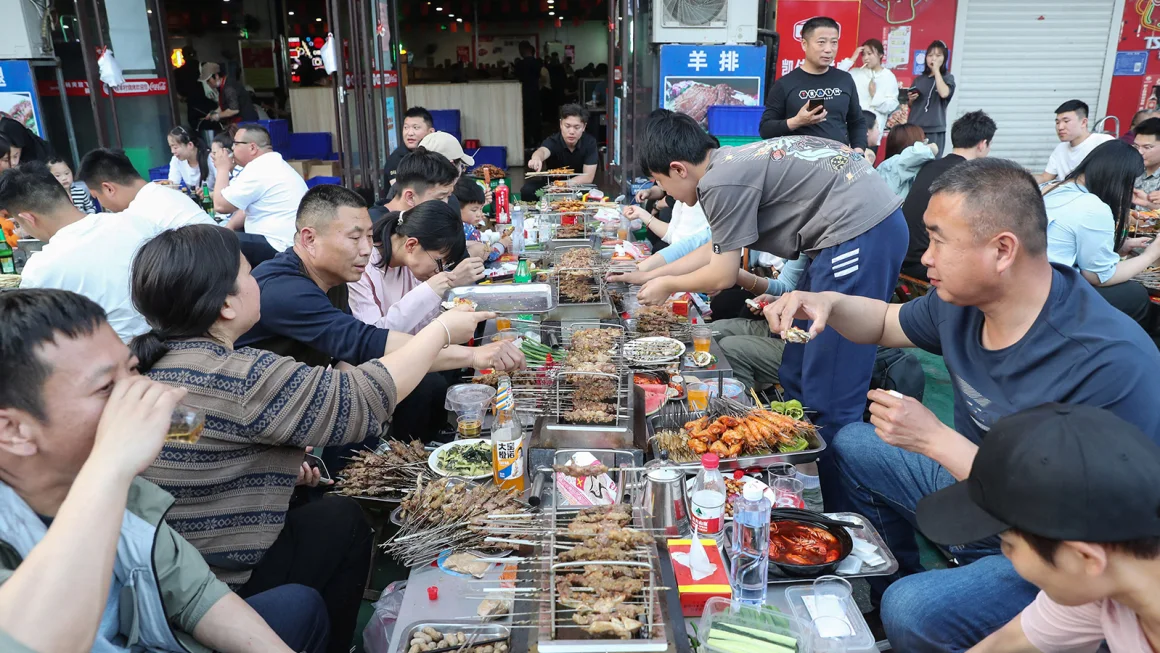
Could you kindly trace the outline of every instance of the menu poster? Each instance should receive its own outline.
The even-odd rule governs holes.
[[[0,64],[0,113],[16,120],[39,136],[44,137],[39,99],[29,62],[24,60],[2,60]]]

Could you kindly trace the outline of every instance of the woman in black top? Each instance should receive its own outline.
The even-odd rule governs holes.
[[[939,157],[945,152],[945,139],[947,128],[946,111],[956,86],[954,76],[948,73],[947,62],[949,54],[946,44],[939,40],[935,40],[927,47],[923,74],[915,79],[908,95],[910,103],[910,111],[907,123],[922,127],[929,142],[938,146]]]

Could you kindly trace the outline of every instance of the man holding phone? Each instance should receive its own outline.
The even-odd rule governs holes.
[[[864,151],[867,146],[867,128],[854,81],[849,73],[833,67],[839,40],[839,24],[830,17],[816,17],[807,21],[802,28],[801,39],[805,60],[800,67],[777,80],[769,91],[766,102],[767,107],[760,124],[760,136],[765,139],[789,135],[813,135],[837,141],[852,147],[872,160],[873,153]]]

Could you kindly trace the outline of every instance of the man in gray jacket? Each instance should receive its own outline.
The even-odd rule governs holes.
[[[168,431],[170,415],[184,392],[138,376],[133,357],[108,324],[101,307],[81,295],[61,290],[33,289],[0,293],[0,450],[0,651],[90,650],[101,653],[137,651],[323,651],[329,628],[321,598],[313,589],[285,585],[244,601],[216,578],[197,550],[162,521],[174,499],[137,475],[154,460]]]

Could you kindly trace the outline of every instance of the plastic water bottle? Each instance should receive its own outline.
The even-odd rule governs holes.
[[[719,469],[719,456],[713,453],[706,453],[701,457],[702,469],[698,474],[690,497],[691,503],[691,522],[698,537],[710,537],[720,544],[722,537],[724,510],[727,495],[724,479]]]
[[[734,504],[734,516],[730,578],[734,599],[743,603],[753,605],[763,605],[766,597],[769,553],[770,501],[765,497],[762,489],[754,483],[744,485],[743,494]]]
[[[522,208],[518,203],[512,206],[511,215],[512,224],[514,228],[512,235],[512,246],[513,252],[518,256],[523,254],[525,243],[525,236],[524,213]]]

